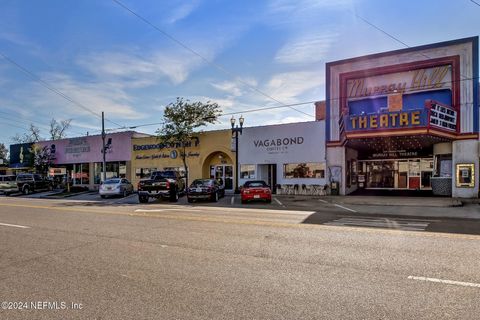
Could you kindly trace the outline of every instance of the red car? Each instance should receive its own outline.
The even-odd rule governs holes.
[[[241,189],[241,200],[242,204],[246,203],[253,200],[264,200],[268,203],[271,203],[272,199],[272,196],[270,188],[264,181],[260,180],[254,181],[247,181]]]

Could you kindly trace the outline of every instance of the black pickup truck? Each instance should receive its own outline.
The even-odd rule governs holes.
[[[156,171],[152,172],[150,178],[141,180],[138,184],[138,198],[140,203],[147,203],[150,197],[159,198],[168,198],[172,202],[177,202],[180,194],[185,192],[185,183],[179,172],[171,170],[167,170],[165,171]]]
[[[24,194],[28,194],[32,192],[40,191],[53,190],[53,182],[38,174],[19,174],[16,179],[17,186],[18,190]]]

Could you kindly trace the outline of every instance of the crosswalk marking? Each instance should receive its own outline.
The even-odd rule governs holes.
[[[380,218],[358,217],[344,217],[335,220],[324,223],[324,225],[341,226],[351,226],[370,227],[383,228],[396,229],[408,231],[424,231],[432,221],[413,219],[391,218]]]

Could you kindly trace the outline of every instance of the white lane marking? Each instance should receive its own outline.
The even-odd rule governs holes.
[[[422,277],[414,276],[408,276],[408,279],[422,281],[426,281],[440,283],[454,285],[469,287],[473,287],[480,288],[480,284],[478,283],[463,282],[459,281],[447,280],[435,278]]]
[[[342,206],[343,205],[334,204],[335,206],[352,212],[356,212],[358,211]]]
[[[137,209],[133,212],[156,212],[173,211],[193,211],[197,212],[202,210],[200,209],[195,209],[175,208],[169,208],[167,209]]]
[[[407,231],[424,231],[432,221],[418,220],[396,219],[377,218],[359,217],[345,217],[324,223],[325,225],[342,226],[354,226],[375,227],[388,228],[393,229],[397,229]]]
[[[322,199],[318,199],[318,201],[325,203],[329,203],[327,201]]]
[[[231,198],[231,205],[235,204],[234,203],[234,201],[235,199],[233,195]]]
[[[276,198],[273,199],[279,204],[279,205],[284,207],[284,205]]]
[[[0,223],[1,226],[6,226],[20,228],[27,229],[31,227],[25,226],[12,224]]]

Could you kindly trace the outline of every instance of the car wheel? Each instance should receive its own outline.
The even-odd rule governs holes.
[[[271,197],[270,199],[268,199],[267,198],[266,203],[271,203],[272,201]]]
[[[107,197],[105,195],[101,195],[101,198],[104,199]]]
[[[140,196],[138,197],[139,203],[147,203],[148,201],[148,197],[146,196]]]
[[[241,200],[242,205],[243,204],[246,204],[248,202],[245,200]]]
[[[214,192],[216,193],[212,194],[212,201],[214,202],[218,202],[219,198],[219,196],[218,192]]]
[[[173,189],[171,194],[170,197],[170,202],[178,202],[179,196],[178,191],[175,189]]]
[[[123,191],[123,197],[127,197],[128,195],[128,193],[126,189]]]
[[[22,193],[26,195],[28,195],[30,192],[29,187],[25,187],[22,189]]]
[[[188,203],[192,203],[195,201],[191,198],[186,197],[188,198],[187,199]]]

